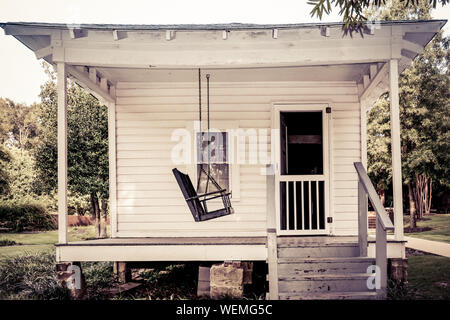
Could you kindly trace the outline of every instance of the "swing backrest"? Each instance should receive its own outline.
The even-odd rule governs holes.
[[[175,177],[185,199],[191,198],[191,200],[187,201],[188,206],[195,220],[196,221],[200,221],[200,217],[205,213],[202,204],[198,198],[192,198],[197,196],[197,193],[192,184],[190,177],[186,174],[184,174],[176,168],[172,170]]]

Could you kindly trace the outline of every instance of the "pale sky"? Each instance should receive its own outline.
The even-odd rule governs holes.
[[[309,13],[311,9],[306,0],[169,0],[165,1],[157,0],[128,0],[124,1],[100,0],[0,0],[0,22],[43,22],[66,23],[100,23],[123,24],[180,24],[193,23],[197,24],[238,22],[243,23],[266,23],[270,24],[281,23],[298,23],[319,22],[317,18],[312,19]],[[47,80],[40,63],[31,51],[11,36],[6,36],[0,28],[0,97],[6,97],[18,102],[23,102],[29,104],[39,101],[38,95],[40,90],[40,85]],[[443,8],[438,7],[433,16],[436,19],[450,19],[450,4]],[[322,21],[327,22],[341,21],[336,10],[329,16],[325,16]],[[448,22],[445,28],[447,35],[450,28]]]

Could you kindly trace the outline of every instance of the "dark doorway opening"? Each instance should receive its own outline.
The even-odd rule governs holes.
[[[280,112],[280,127],[281,175],[319,175],[323,174],[323,136],[322,111],[316,111],[312,112]]]

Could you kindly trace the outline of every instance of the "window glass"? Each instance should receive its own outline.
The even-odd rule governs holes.
[[[219,186],[230,191],[230,173],[228,159],[228,137],[226,132],[210,132],[208,137],[208,132],[204,132],[200,133],[197,133],[196,142],[197,140],[197,174],[200,179],[197,190],[198,193],[205,193],[207,184],[207,176],[201,171],[202,167],[208,173],[208,153],[209,155],[209,164],[210,162],[209,170],[211,176],[215,179]],[[208,191],[215,191],[217,188],[209,180],[208,187]]]

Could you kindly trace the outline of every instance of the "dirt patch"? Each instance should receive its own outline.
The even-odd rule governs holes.
[[[0,239],[0,247],[8,246],[23,245],[20,243],[18,243],[12,240],[6,239]]]
[[[433,254],[426,252],[422,252],[424,251],[417,250],[410,248],[406,248],[405,253],[407,258],[413,256],[420,256],[429,255],[433,255]]]
[[[429,227],[419,227],[413,228],[411,229],[410,227],[406,227],[405,229],[404,227],[404,232],[407,233],[418,233],[426,231],[429,231],[433,229]]]

